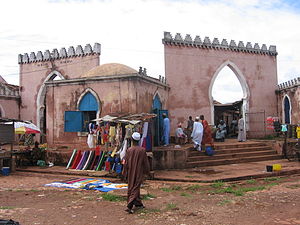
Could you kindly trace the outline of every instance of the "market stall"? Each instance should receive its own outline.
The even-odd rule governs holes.
[[[153,137],[153,120],[156,116],[155,114],[143,113],[138,114],[134,114],[123,116],[112,116],[108,115],[91,121],[89,125],[89,132],[87,142],[89,149],[81,150],[74,149],[67,165],[66,169],[81,170],[90,170],[97,171],[104,170],[120,174],[122,171],[122,161],[126,154],[127,149],[131,146],[131,136],[133,132],[139,132],[141,135],[141,139],[139,145],[146,149],[150,161],[152,157]]]

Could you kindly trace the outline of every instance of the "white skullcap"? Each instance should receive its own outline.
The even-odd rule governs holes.
[[[194,118],[197,120],[201,119],[197,116],[197,117]]]
[[[132,138],[137,141],[139,141],[141,137],[140,133],[136,132],[135,131],[132,135]]]

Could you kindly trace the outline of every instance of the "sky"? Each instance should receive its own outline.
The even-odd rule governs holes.
[[[138,70],[139,66],[147,68],[148,75],[155,77],[165,75],[164,66],[164,54],[162,40],[164,31],[169,31],[174,35],[179,32],[184,36],[189,33],[193,38],[198,34],[202,39],[207,35],[212,41],[214,37],[223,39],[255,43],[277,46],[278,82],[280,83],[300,76],[300,56],[296,53],[300,52],[300,1],[296,0],[47,0],[0,0],[0,74],[9,83],[19,85],[19,75],[18,54],[49,50],[72,46],[100,43],[102,48],[100,59],[100,64],[109,63],[121,63]],[[223,103],[231,102],[240,99],[242,95],[240,86],[236,78],[229,70],[225,69],[220,72],[213,87],[213,97]]]

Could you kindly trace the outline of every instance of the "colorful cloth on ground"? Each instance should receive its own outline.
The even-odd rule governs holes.
[[[126,184],[111,183],[109,180],[100,179],[88,178],[71,178],[73,179],[63,181],[48,183],[50,184],[45,184],[45,186],[52,187],[66,188],[79,189],[94,190],[98,190],[104,192],[106,192],[118,189],[126,189],[128,185]]]

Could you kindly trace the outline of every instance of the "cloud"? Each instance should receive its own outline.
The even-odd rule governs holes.
[[[98,42],[102,44],[101,63],[114,62],[123,63],[136,69],[140,66],[146,67],[149,74],[153,76],[164,75],[164,63],[163,46],[161,42],[163,31],[169,31],[174,34],[178,32],[184,34],[189,33],[194,37],[199,34],[202,38],[208,35],[211,39],[215,38],[248,42],[271,45],[275,44],[279,53],[278,58],[278,80],[282,82],[300,75],[299,62],[300,58],[297,54],[300,50],[300,46],[297,39],[300,35],[300,18],[299,11],[300,5],[297,1],[269,0],[175,0],[128,0],[124,1],[118,0],[29,0],[25,1],[11,0],[9,1],[1,1],[0,6],[3,13],[0,14],[0,45],[1,53],[7,53],[5,60],[1,56],[0,69],[0,74],[11,83],[17,84],[17,57],[19,53],[43,51],[47,49],[66,47]]]

